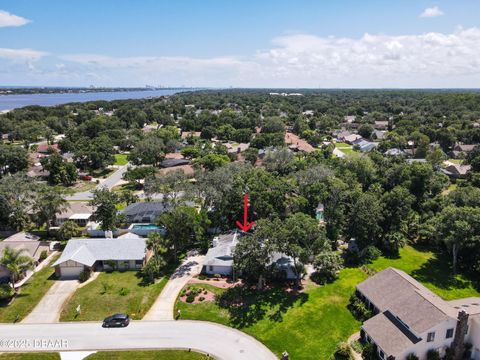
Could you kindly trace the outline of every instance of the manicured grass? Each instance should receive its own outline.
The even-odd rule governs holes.
[[[462,164],[464,160],[462,159],[448,159],[449,162],[456,164]]]
[[[15,321],[17,315],[19,315],[19,320],[21,320],[29,314],[49,289],[55,283],[54,269],[50,267],[50,264],[54,262],[58,257],[53,258],[51,263],[35,274],[22,286],[19,293],[12,302],[8,305],[0,303],[0,322],[6,322],[10,323]]]
[[[177,308],[181,309],[181,318],[213,321],[238,328],[261,341],[279,356],[286,349],[293,359],[330,359],[338,342],[346,340],[350,335],[359,330],[360,323],[353,317],[347,307],[349,299],[358,283],[366,279],[368,275],[359,268],[345,268],[340,273],[339,277],[335,282],[322,286],[311,286],[295,298],[283,292],[272,290],[257,294],[255,299],[245,297],[247,305],[243,307],[240,303],[208,302],[191,305],[178,301]],[[439,260],[431,251],[422,251],[408,246],[400,251],[400,257],[395,259],[381,257],[368,266],[379,271],[391,266],[409,273],[435,292],[446,299],[480,295],[471,282],[460,277],[451,280],[448,264],[445,259]],[[225,290],[214,288],[215,293],[225,296]],[[203,284],[190,286],[212,288]],[[231,290],[232,294],[232,299],[240,298]]]
[[[120,312],[129,314],[132,319],[141,319],[151,306],[167,282],[167,278],[160,279],[155,284],[143,286],[141,278],[137,277],[137,272],[133,271],[128,271],[122,272],[116,271],[109,273],[101,273],[98,278],[83,287],[78,289],[72,297],[63,308],[60,319],[62,321],[87,321],[102,320],[109,315]],[[76,308],[80,303],[81,309],[81,314],[76,316]]]
[[[190,352],[183,350],[147,350],[143,351],[103,351],[92,354],[85,358],[87,360],[129,360],[133,359],[138,360],[200,360],[207,359],[206,355],[194,352]]]
[[[461,275],[453,277],[450,265],[450,259],[446,257],[437,255],[429,251],[420,251],[408,246],[400,250],[400,258],[396,259],[379,258],[370,266],[378,272],[390,266],[397,268],[406,272],[415,278],[432,291],[441,297],[446,300],[451,300],[468,297],[480,297],[480,280],[474,282]]]
[[[115,154],[115,165],[120,165],[118,166],[126,165],[128,163],[127,156],[126,154]]]
[[[59,353],[39,352],[35,353],[4,353],[0,354],[0,359],[17,360],[60,360],[60,356]]]
[[[335,142],[335,146],[338,148],[345,147],[350,148],[353,146],[349,144],[348,143],[340,142]]]

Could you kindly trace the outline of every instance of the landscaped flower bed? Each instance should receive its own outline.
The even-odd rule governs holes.
[[[180,300],[186,303],[196,304],[197,303],[208,301],[212,301],[215,299],[215,295],[213,292],[209,291],[204,288],[198,288],[188,287],[184,289],[183,289],[180,295]]]

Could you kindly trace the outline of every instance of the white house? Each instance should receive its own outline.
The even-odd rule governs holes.
[[[361,328],[362,337],[376,346],[379,358],[391,360],[405,360],[409,354],[415,354],[421,360],[426,359],[428,350],[437,350],[443,357],[448,347],[461,354],[465,343],[473,344],[471,359],[480,360],[480,298],[469,298],[447,302],[433,293],[417,281],[402,271],[393,268],[389,268],[374,275],[357,286],[357,293],[375,313],[373,317],[364,322]]]
[[[234,261],[233,254],[236,246],[239,240],[240,235],[236,232],[233,233],[220,235],[214,238],[212,246],[208,251],[205,257],[202,272],[206,274],[213,275],[218,274],[226,276],[232,276],[234,269]],[[280,270],[285,273],[285,278],[289,280],[296,279],[296,275],[294,269],[294,262],[292,258],[282,253],[276,252],[271,257],[269,265],[277,267]]]
[[[141,269],[144,264],[148,259],[145,238],[133,237],[132,238],[102,239],[73,239],[69,240],[59,259],[51,266],[55,268],[56,276],[64,278],[78,278],[80,274],[83,270],[97,270],[95,271],[116,269],[123,270],[136,270]]]
[[[218,274],[228,276],[233,275],[233,254],[235,247],[238,242],[238,232],[220,235],[214,238],[212,246],[208,251],[205,257],[203,268],[203,272],[210,275]]]

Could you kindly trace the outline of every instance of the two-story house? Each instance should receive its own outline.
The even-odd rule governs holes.
[[[361,335],[363,339],[374,344],[380,359],[399,360],[405,360],[409,354],[414,354],[421,360],[426,359],[428,350],[437,350],[442,357],[449,347],[457,354],[464,354],[464,347],[466,343],[472,344],[471,359],[480,360],[480,298],[470,298],[452,301],[446,301],[433,293],[417,281],[402,271],[393,268],[389,268],[374,275],[357,286],[357,295],[362,298],[375,315],[363,323],[361,330]]]

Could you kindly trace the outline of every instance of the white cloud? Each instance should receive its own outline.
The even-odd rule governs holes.
[[[48,54],[45,52],[29,49],[16,49],[4,48],[0,48],[0,58],[15,59],[29,59],[36,60]]]
[[[48,57],[34,64],[41,74],[44,84],[57,84],[63,79],[70,84],[87,85],[91,84],[111,86],[170,85],[264,87],[477,87],[480,82],[480,27],[466,29],[460,28],[450,34],[431,32],[422,34],[393,36],[374,34],[366,34],[358,38],[321,37],[308,34],[289,34],[275,38],[268,49],[260,50],[248,56],[228,56],[207,58],[151,56],[116,57],[99,54],[70,54],[54,58]],[[17,57],[21,54],[27,59],[35,59],[45,54],[27,49],[20,50],[0,49],[0,57],[10,55],[14,50]]]
[[[420,15],[420,17],[425,18],[431,18],[440,16],[444,15],[444,12],[437,6],[433,6],[435,7],[426,8]]]
[[[6,11],[2,10],[0,10],[0,27],[15,27],[24,25],[30,22],[30,20],[24,18],[10,13]]]

